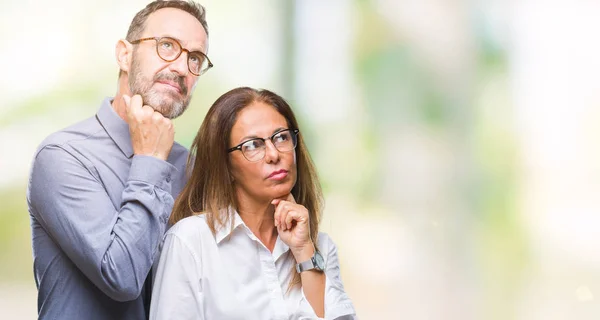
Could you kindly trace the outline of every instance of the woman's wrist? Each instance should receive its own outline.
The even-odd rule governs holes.
[[[312,242],[309,242],[309,243],[297,249],[292,250],[292,253],[296,261],[296,263],[303,263],[301,262],[307,261],[311,259],[315,252],[315,248]]]

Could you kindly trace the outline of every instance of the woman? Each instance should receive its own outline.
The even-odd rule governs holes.
[[[314,166],[299,131],[295,116],[286,101],[270,91],[247,88],[237,88],[226,93],[215,102],[208,112],[191,148],[193,167],[189,180],[176,202],[171,218],[174,225],[165,235],[160,260],[156,272],[150,314],[150,319],[355,319],[354,308],[342,285],[336,247],[327,235],[318,231],[322,205],[322,195]]]

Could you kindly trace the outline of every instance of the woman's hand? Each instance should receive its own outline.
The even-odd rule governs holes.
[[[274,222],[281,240],[289,246],[298,264],[299,263],[310,259],[314,253],[314,247],[310,235],[309,211],[303,206],[296,203],[294,197],[289,193],[286,199],[276,199],[271,202],[275,207]]]

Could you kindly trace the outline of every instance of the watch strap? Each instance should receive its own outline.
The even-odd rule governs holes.
[[[323,266],[319,266],[319,264],[317,261],[317,255],[319,256],[321,263],[323,259],[321,255],[315,248],[315,250],[312,257],[308,260],[296,264],[296,270],[299,274],[300,273],[304,271],[314,270],[323,271]]]
[[[302,273],[300,272],[311,270],[316,268],[316,264],[314,260],[314,254],[309,260],[301,262],[296,265],[296,269],[298,273]]]

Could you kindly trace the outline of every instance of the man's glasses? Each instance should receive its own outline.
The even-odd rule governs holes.
[[[172,62],[179,58],[183,51],[188,52],[188,57],[187,62],[189,71],[196,76],[200,76],[213,66],[208,57],[203,53],[199,51],[195,51],[191,52],[183,47],[178,40],[168,37],[152,37],[148,38],[143,38],[129,42],[132,44],[137,44],[143,41],[152,40],[156,40],[156,50],[159,57],[166,62]]]
[[[251,162],[255,162],[264,158],[266,151],[266,140],[270,140],[276,149],[280,152],[288,152],[294,150],[297,144],[297,135],[300,131],[297,129],[286,129],[277,132],[267,138],[255,138],[245,141],[238,145],[227,150],[228,153],[238,150],[240,150],[246,159]]]

